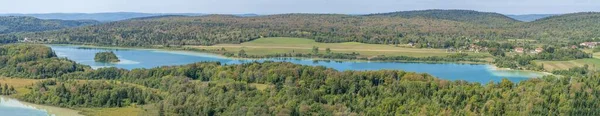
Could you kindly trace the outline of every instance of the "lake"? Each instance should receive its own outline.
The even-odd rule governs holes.
[[[259,62],[266,61],[287,62],[304,65],[317,66],[323,66],[342,71],[349,70],[401,70],[422,73],[428,73],[439,78],[449,80],[465,80],[471,82],[487,83],[491,81],[498,82],[504,77],[514,82],[517,82],[531,78],[540,77],[544,75],[544,73],[526,71],[510,70],[497,70],[490,65],[480,64],[441,63],[419,63],[397,62],[380,62],[358,61],[318,61],[310,59],[290,58],[247,59],[237,59],[224,57],[212,54],[186,51],[176,51],[149,49],[110,48],[100,47],[88,47],[73,45],[48,45],[54,50],[58,57],[65,57],[79,63],[89,65],[93,68],[111,67],[115,67],[127,69],[142,68],[151,68],[163,66],[181,65],[205,61],[213,61],[220,62],[224,64],[237,64],[257,61]],[[113,51],[122,62],[116,63],[102,63],[93,61],[95,53],[104,51]]]
[[[81,116],[77,111],[69,109],[50,106],[47,106],[34,104],[23,102],[20,101],[15,99],[6,97],[4,96],[0,96],[0,115],[5,116],[49,116],[47,115],[54,116],[56,115],[61,116]]]

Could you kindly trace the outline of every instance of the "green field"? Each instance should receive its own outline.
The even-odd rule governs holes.
[[[544,65],[544,69],[551,71],[556,70],[566,70],[570,68],[576,67],[580,67],[586,65],[584,64],[588,64],[591,68],[598,69],[600,68],[600,59],[594,58],[590,58],[588,59],[582,59],[567,61],[533,61],[538,65]]]
[[[342,53],[350,53],[355,52],[360,53],[362,57],[368,57],[380,55],[393,56],[411,56],[416,57],[439,56],[443,56],[455,53],[449,53],[444,49],[425,49],[411,48],[404,46],[397,47],[393,45],[371,44],[367,44],[355,42],[333,43],[320,43],[310,39],[300,38],[274,37],[272,38],[262,38],[252,41],[239,44],[221,44],[210,46],[191,46],[207,49],[217,49],[224,48],[228,51],[232,51],[236,52],[242,49],[244,49],[248,55],[264,55],[282,53],[310,53],[313,46],[319,47],[320,52],[324,52],[326,48],[330,48],[333,52]],[[468,53],[474,55],[479,55],[488,56],[488,53]]]
[[[154,115],[158,115],[158,110],[155,109],[153,105],[146,105],[142,106],[133,106],[114,108],[82,108],[78,109],[81,110],[83,115],[94,116],[143,116]]]

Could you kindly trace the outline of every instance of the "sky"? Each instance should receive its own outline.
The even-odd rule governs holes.
[[[248,13],[263,14],[304,13],[325,13],[348,14],[362,14],[431,9],[462,9],[489,12],[496,12],[506,14],[556,14],[593,11],[600,11],[600,0],[0,0],[0,13],[23,13],[27,14],[34,13],[88,13],[111,12],[133,12],[156,13],[198,13],[221,14],[244,14]]]

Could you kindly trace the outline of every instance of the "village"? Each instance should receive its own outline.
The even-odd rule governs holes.
[[[539,47],[534,49],[529,50],[522,47],[515,47],[513,50],[513,52],[518,53],[528,53],[535,54],[540,53],[544,51],[544,48]],[[579,46],[575,45],[573,45],[569,48],[573,49],[577,49],[581,47],[582,48],[595,48],[600,42],[582,42],[584,43],[580,43]]]
[[[580,47],[594,48],[600,43],[600,42],[584,42],[578,45],[582,46]]]

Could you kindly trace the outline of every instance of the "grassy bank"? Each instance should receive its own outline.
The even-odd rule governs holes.
[[[442,62],[477,63],[488,62],[492,61],[489,53],[485,52],[478,53],[472,52],[462,52],[472,58],[468,60],[440,60],[440,58],[444,58],[453,55],[460,54],[457,52],[448,52],[444,49],[425,49],[413,48],[405,45],[403,46],[385,45],[379,44],[367,44],[354,42],[334,43],[318,43],[311,39],[299,38],[273,37],[275,38],[262,38],[252,41],[239,44],[220,44],[212,46],[148,46],[142,49],[180,50],[213,53],[227,57],[244,58],[262,58],[285,57],[296,57],[320,59],[351,60],[387,61],[408,62]],[[411,58],[392,58],[399,56],[407,56],[417,58],[438,57],[438,60],[424,60],[420,59],[416,60],[405,60]],[[93,47],[113,49],[127,49],[129,48],[117,47],[96,46],[84,45],[82,47]],[[247,57],[241,57],[237,54],[242,50],[244,50]],[[319,49],[318,55],[314,55],[313,47],[318,47]],[[327,53],[327,48],[329,48],[332,54]],[[132,47],[136,49],[141,47]]]
[[[444,56],[457,53],[455,52],[448,52],[444,49],[426,49],[412,48],[405,45],[393,46],[395,45],[372,44],[368,44],[355,42],[333,43],[320,43],[310,39],[300,38],[276,37],[271,38],[262,38],[252,41],[239,44],[219,44],[211,46],[185,46],[188,47],[207,49],[219,49],[224,48],[228,51],[237,52],[244,49],[248,55],[264,55],[286,53],[312,53],[312,47],[319,47],[319,52],[324,53],[326,48],[330,48],[331,51],[337,53],[353,53],[351,52],[359,53],[363,57],[371,57],[380,55],[391,56],[406,56],[419,57],[440,56]],[[489,53],[483,53],[465,52],[470,55],[477,56],[489,56]]]
[[[569,68],[580,67],[584,66],[586,64],[591,68],[596,69],[600,69],[600,59],[594,58],[590,58],[586,59],[582,59],[566,61],[535,61],[533,62],[537,65],[543,65],[545,70],[551,71],[558,70],[568,70]]]

